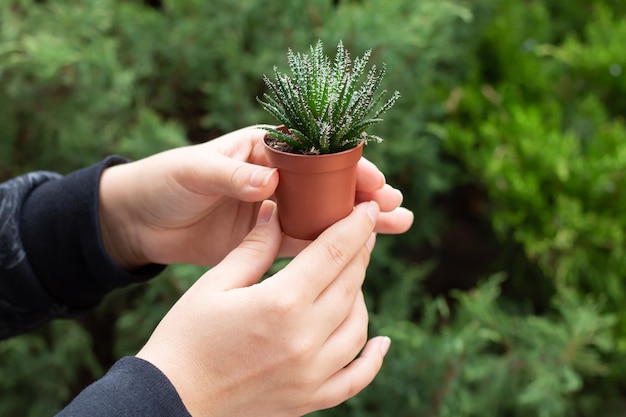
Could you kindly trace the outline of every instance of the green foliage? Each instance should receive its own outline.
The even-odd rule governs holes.
[[[139,44],[129,42],[132,32],[125,36],[116,34],[125,30],[124,26],[148,20],[142,10],[128,4],[105,0],[89,3],[65,0],[38,4],[28,1],[3,3],[0,7],[2,18],[0,28],[2,51],[0,55],[0,136],[14,142],[10,152],[0,153],[0,162],[11,174],[44,167],[52,170],[65,171],[78,168],[111,153],[115,153],[126,140],[140,123],[144,142],[148,140],[150,152],[184,144],[182,130],[168,127],[156,114],[157,110],[148,106],[138,87],[141,82],[141,68],[152,63],[140,60],[146,56],[138,51]],[[126,149],[128,157],[147,155],[138,148]],[[131,55],[133,60],[130,66],[123,60],[122,51]],[[61,148],[63,152],[40,151]],[[146,122],[152,120],[153,126],[148,130]],[[168,131],[167,137],[157,132],[162,130]],[[134,70],[136,64],[140,70]]]
[[[572,79],[576,81],[576,85],[570,86],[569,97],[574,97],[578,95],[585,95],[585,91],[593,90],[593,95],[604,103],[603,108],[611,115],[618,117],[623,117],[626,106],[626,78],[624,74],[626,67],[623,56],[622,40],[626,37],[626,23],[621,15],[617,14],[615,10],[607,5],[600,3],[593,9],[593,22],[585,26],[582,35],[569,35],[563,43],[557,47],[546,46],[541,52],[549,56],[553,56],[565,64]]]
[[[449,124],[445,136],[446,146],[483,185],[489,196],[490,216],[494,229],[502,240],[511,239],[521,244],[529,262],[537,264],[545,275],[560,283],[566,283],[607,298],[614,308],[623,305],[626,300],[622,278],[626,272],[624,235],[626,198],[620,191],[624,185],[623,173],[626,168],[626,127],[620,117],[611,117],[612,112],[621,112],[620,102],[608,108],[609,97],[603,89],[593,89],[594,94],[585,93],[580,86],[593,81],[617,89],[622,78],[611,75],[611,62],[618,62],[613,47],[599,48],[598,33],[608,24],[606,7],[599,5],[588,28],[588,44],[575,43],[572,38],[567,38],[563,45],[541,44],[523,55],[516,55],[515,75],[501,81],[493,88],[477,90],[467,89],[457,111],[463,122]],[[531,89],[521,89],[529,85],[544,93],[540,97]],[[582,64],[571,56],[588,56]],[[619,22],[613,22],[615,34],[619,34]],[[523,68],[539,68],[533,74]],[[588,68],[598,68],[592,77]],[[499,43],[501,32],[493,32]],[[471,128],[467,128],[467,117],[471,117]],[[621,320],[626,320],[625,312],[620,312]],[[512,54],[508,48],[503,54]]]
[[[564,130],[561,107],[554,103],[547,103],[541,107],[523,106],[517,103],[504,103],[499,112],[492,113],[479,124],[476,132],[453,129],[450,133],[449,143],[454,143],[456,155],[465,156],[468,168],[477,173],[486,185],[493,211],[492,220],[495,230],[504,238],[509,236],[522,244],[529,260],[537,263],[549,275],[559,282],[573,283],[607,296],[621,306],[626,300],[622,285],[623,277],[626,272],[625,255],[626,242],[624,234],[626,218],[622,213],[626,205],[626,197],[618,191],[624,187],[623,173],[626,168],[626,129],[622,122],[607,120],[599,103],[591,96],[577,102],[576,113],[593,125],[595,130],[589,138],[572,129]]]
[[[541,416],[572,415],[580,405],[575,395],[583,386],[585,377],[606,376],[610,371],[603,362],[603,354],[614,349],[612,328],[616,320],[613,316],[602,312],[602,306],[592,299],[580,296],[564,287],[557,294],[551,314],[543,316],[511,314],[501,300],[500,287],[505,279],[503,275],[492,276],[470,292],[454,291],[455,308],[452,313],[448,301],[442,297],[424,297],[419,304],[421,319],[416,323],[410,312],[398,310],[398,304],[405,306],[418,291],[416,274],[424,274],[428,270],[412,267],[402,276],[400,285],[385,291],[379,313],[371,318],[376,333],[389,335],[394,342],[381,373],[364,393],[350,401],[348,407],[318,414],[336,416],[409,416],[416,415],[439,416]]]
[[[365,129],[382,121],[381,115],[393,106],[400,94],[396,91],[386,102],[376,109],[387,91],[377,92],[385,73],[385,68],[378,70],[374,65],[368,72],[365,80],[360,80],[364,73],[371,54],[371,50],[366,51],[364,55],[352,60],[349,53],[340,41],[337,47],[334,61],[324,54],[323,43],[319,39],[316,45],[310,47],[310,54],[295,53],[290,49],[288,53],[288,62],[293,76],[290,77],[274,68],[274,82],[264,75],[265,82],[271,94],[264,93],[265,101],[258,99],[259,104],[289,130],[288,134],[273,128],[267,128],[269,136],[285,143],[295,150],[311,154],[324,154],[340,152],[357,146],[361,143],[372,141],[383,141],[379,136],[368,134]]]
[[[598,312],[611,315],[610,326],[593,359],[585,358],[606,370],[602,377],[581,375],[567,403],[546,415],[585,415],[599,409],[612,416],[621,401],[611,398],[613,390],[607,387],[622,379],[625,371],[618,358],[626,346],[623,334],[626,318],[623,277],[626,272],[624,235],[626,199],[623,192],[626,163],[626,128],[622,116],[626,107],[621,94],[624,79],[620,71],[622,59],[615,46],[624,40],[623,21],[616,8],[599,1],[592,7],[583,6],[590,16],[585,27],[565,33],[551,33],[548,23],[552,18],[550,5],[536,2],[531,5],[501,4],[497,18],[486,32],[480,48],[491,59],[458,89],[447,123],[437,132],[448,152],[462,167],[464,180],[472,182],[485,191],[484,213],[501,243],[519,245],[525,264],[537,267],[539,274],[518,276],[514,287],[537,285],[539,281],[551,280],[553,286],[572,294],[572,313],[577,302],[575,293],[588,294],[603,302]],[[509,254],[504,253],[496,262],[513,276],[516,268]],[[551,307],[535,295],[534,308],[544,312]],[[506,295],[516,304],[517,292]],[[537,385],[545,391],[550,384]],[[605,404],[599,401],[601,397],[609,398]]]
[[[318,0],[299,2],[160,0],[11,0],[0,3],[0,179],[38,168],[67,172],[114,153],[137,158],[172,147],[205,140],[248,124],[264,124],[267,115],[255,99],[265,90],[261,77],[284,59],[282,50],[304,50],[317,41],[342,46],[381,68],[384,61],[388,69],[380,90],[402,88],[402,97],[377,128],[377,134],[390,139],[381,147],[365,147],[364,154],[384,171],[388,182],[404,191],[404,204],[416,213],[415,226],[404,236],[379,236],[364,288],[371,319],[371,334],[390,334],[393,344],[380,374],[362,394],[338,407],[315,414],[321,416],[522,416],[623,416],[626,369],[625,253],[626,87],[622,46],[626,43],[624,0],[560,1]],[[121,356],[135,353],[170,306],[204,272],[202,268],[177,264],[149,284],[116,291],[95,311],[75,321],[58,321],[30,334],[0,342],[0,415],[51,415]],[[277,271],[287,261],[280,261],[269,272]]]
[[[0,391],[4,400],[0,403],[0,415],[19,415],[27,417],[50,415],[52,411],[61,409],[74,390],[78,389],[77,384],[85,384],[102,374],[102,368],[96,357],[90,335],[77,323],[59,321],[38,332],[0,342],[0,364],[3,376],[0,380]]]

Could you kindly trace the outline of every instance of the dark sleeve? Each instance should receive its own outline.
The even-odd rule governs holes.
[[[53,173],[41,172],[32,173],[0,184],[0,339],[28,331],[42,323],[56,317],[70,317],[78,315],[96,306],[108,292],[116,288],[150,279],[162,271],[163,266],[151,265],[141,270],[129,273],[118,267],[108,256],[102,242],[98,213],[99,183],[102,172],[108,166],[125,162],[124,158],[110,157],[95,165],[75,172],[63,177]]]
[[[191,417],[186,409],[174,387],[163,373],[150,363],[135,357],[124,357],[117,362],[104,377],[89,386],[84,390],[65,408],[55,417],[166,417]]]

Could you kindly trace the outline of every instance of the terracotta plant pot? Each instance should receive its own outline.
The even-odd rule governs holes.
[[[278,168],[279,182],[276,192],[279,218],[283,232],[289,236],[300,239],[312,240],[337,221],[347,216],[353,209],[356,190],[357,164],[362,155],[363,144],[349,150],[338,153],[321,155],[305,155],[289,153],[276,150],[264,143],[269,164]]]

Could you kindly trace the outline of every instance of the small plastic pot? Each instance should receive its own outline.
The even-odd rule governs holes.
[[[266,155],[271,166],[278,168],[279,182],[275,193],[278,207],[278,215],[283,232],[288,236],[299,239],[312,240],[319,236],[325,229],[348,215],[353,210],[355,199],[358,162],[362,156],[363,144],[349,150],[338,153],[319,155],[305,155],[283,152],[270,147],[264,140]]]

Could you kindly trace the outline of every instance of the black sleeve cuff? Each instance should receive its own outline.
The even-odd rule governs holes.
[[[56,302],[76,310],[82,310],[96,306],[107,293],[116,288],[147,280],[159,274],[165,267],[160,265],[150,265],[132,273],[125,271],[112,261],[104,247],[101,235],[98,211],[99,187],[100,178],[104,169],[110,166],[127,162],[124,158],[112,156],[97,164],[72,173],[60,179],[46,182],[34,189],[23,204],[20,228],[23,243],[28,261],[42,285]]]
[[[65,408],[55,417],[147,417],[191,417],[171,382],[160,370],[150,363],[139,358],[133,357],[124,357],[117,362],[104,377],[89,386],[84,390]]]

